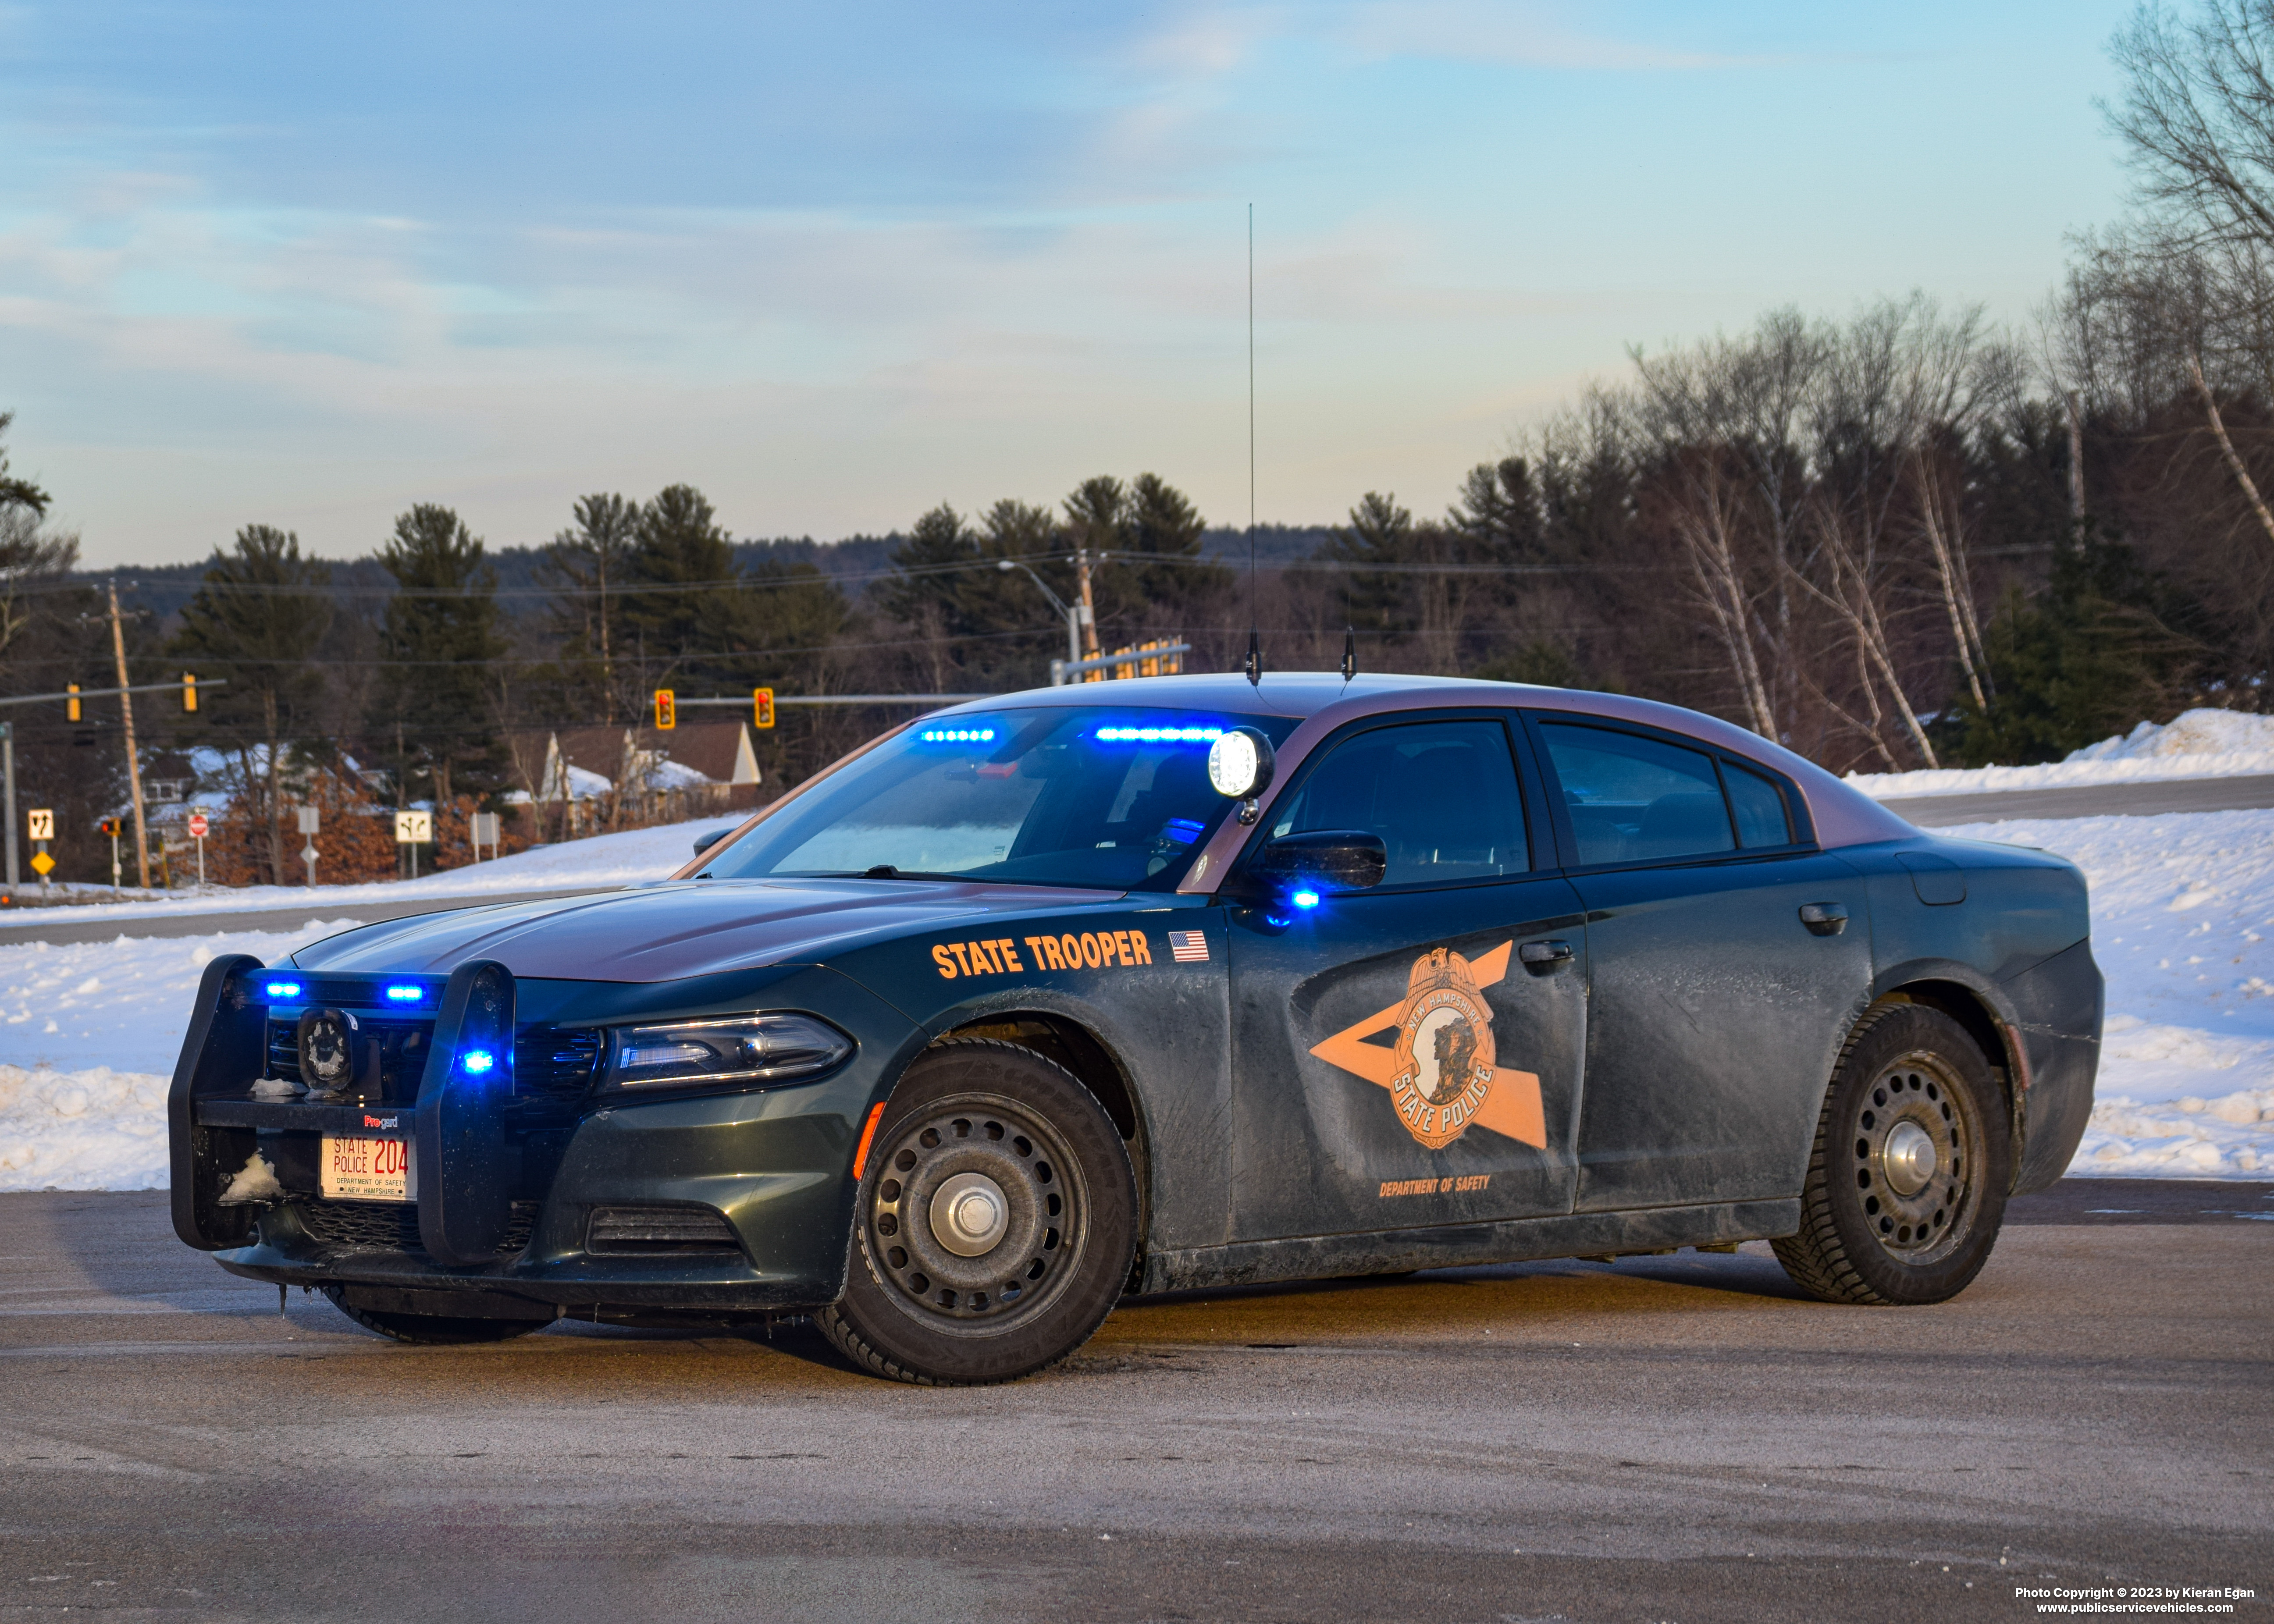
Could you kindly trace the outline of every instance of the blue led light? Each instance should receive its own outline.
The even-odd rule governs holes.
[[[462,1069],[469,1074],[478,1075],[490,1071],[495,1065],[495,1056],[489,1050],[478,1049],[463,1051],[459,1059]]]
[[[386,987],[385,996],[391,1002],[403,1003],[417,1002],[424,996],[424,989],[417,985],[400,984]]]
[[[1154,743],[1211,743],[1222,735],[1224,729],[1215,726],[1099,726],[1095,735],[1098,741],[1105,743],[1135,742]]]
[[[918,734],[921,741],[925,742],[991,743],[997,737],[997,731],[992,726],[972,728],[929,728]]]
[[[271,998],[291,999],[302,996],[303,984],[296,981],[274,981],[267,983],[265,989],[267,996]]]
[[[1317,891],[1308,889],[1301,889],[1294,891],[1290,898],[1293,906],[1300,910],[1314,908],[1320,904],[1321,897]]]

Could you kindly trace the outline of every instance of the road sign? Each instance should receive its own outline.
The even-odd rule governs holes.
[[[194,673],[184,673],[183,678],[183,705],[185,713],[195,713],[198,710],[197,679]]]
[[[318,861],[320,853],[312,842],[303,846],[300,854],[304,861],[312,867]]]
[[[201,840],[208,836],[210,824],[207,816],[201,811],[193,813],[189,816],[186,825],[188,834],[193,838]]]
[[[76,724],[82,721],[82,703],[79,695],[79,684],[74,682],[67,684],[67,721]]]
[[[56,866],[56,861],[45,851],[40,851],[31,860],[30,865],[42,878]]]
[[[29,838],[34,840],[47,840],[54,838],[54,811],[49,808],[37,808],[28,810]]]
[[[654,690],[654,725],[657,730],[666,731],[675,729],[675,691],[669,689]]]
[[[759,729],[772,729],[775,725],[775,708],[774,691],[770,688],[758,688],[754,690],[755,726]]]
[[[433,837],[433,817],[431,812],[420,810],[399,811],[395,817],[395,837],[396,843],[411,845],[431,843]]]
[[[302,807],[297,809],[297,832],[311,836],[320,831],[320,813],[318,808],[312,807]]]

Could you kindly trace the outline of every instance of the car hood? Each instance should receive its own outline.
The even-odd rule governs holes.
[[[446,974],[468,959],[495,959],[518,977],[648,982],[787,963],[817,963],[855,944],[905,932],[962,927],[990,915],[1030,914],[1112,900],[1119,892],[950,883],[814,879],[757,881],[702,880],[571,898],[472,907],[409,917],[359,928],[302,948],[292,959],[299,968],[349,974]]]

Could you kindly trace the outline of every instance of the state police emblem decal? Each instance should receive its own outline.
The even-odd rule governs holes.
[[[1427,1149],[1442,1149],[1475,1125],[1539,1149],[1547,1147],[1541,1089],[1537,1073],[1499,1066],[1486,989],[1505,979],[1513,943],[1509,941],[1472,960],[1444,947],[1433,948],[1412,966],[1405,998],[1340,1031],[1312,1048],[1313,1056],[1389,1090],[1399,1124]],[[1394,1046],[1387,1049],[1366,1040],[1395,1027]]]
[[[1413,965],[1394,1051],[1397,1067],[1390,1084],[1394,1105],[1402,1122],[1414,1139],[1428,1148],[1442,1148],[1461,1134],[1490,1099],[1495,1071],[1491,1017],[1466,959],[1439,947]]]

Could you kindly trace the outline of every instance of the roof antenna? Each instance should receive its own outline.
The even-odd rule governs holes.
[[[1341,674],[1344,681],[1346,685],[1352,680],[1357,673],[1357,658],[1354,629],[1346,624],[1345,635],[1345,644],[1341,666]]]
[[[1262,666],[1256,609],[1255,467],[1254,307],[1254,238],[1253,202],[1248,205],[1247,277],[1250,512],[1248,536],[1250,545],[1250,637],[1243,672],[1253,687],[1260,687]]]

